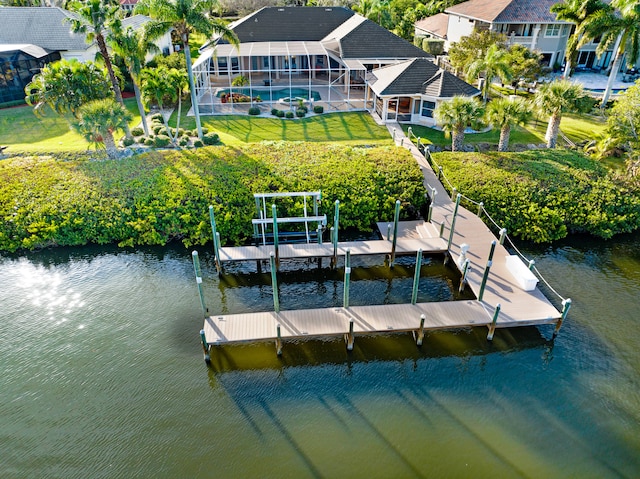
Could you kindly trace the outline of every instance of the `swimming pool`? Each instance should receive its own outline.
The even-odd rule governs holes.
[[[258,96],[264,101],[274,102],[285,98],[294,97],[301,98],[308,100],[309,89],[299,88],[278,88],[270,90],[263,88],[257,88],[249,89],[248,87],[232,88],[233,93],[237,93],[248,96],[252,94],[254,98]],[[224,94],[229,94],[231,89],[219,89],[216,93],[216,97],[220,97]],[[311,96],[314,101],[319,101],[321,98],[319,92],[311,90]]]

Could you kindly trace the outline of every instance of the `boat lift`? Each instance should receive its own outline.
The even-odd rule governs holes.
[[[327,224],[326,215],[319,215],[319,207],[321,200],[321,191],[313,192],[286,192],[258,193],[254,194],[258,219],[252,219],[254,231],[254,238],[257,244],[267,245],[277,241],[274,237],[276,233],[282,239],[289,237],[293,240],[309,243],[313,241],[322,242],[322,234]],[[302,198],[302,216],[280,217],[275,218],[276,225],[283,224],[304,224],[304,232],[279,232],[277,227],[275,231],[268,232],[268,227],[271,225],[273,231],[274,214],[269,215],[277,198]],[[309,216],[309,209],[313,211],[313,215]]]

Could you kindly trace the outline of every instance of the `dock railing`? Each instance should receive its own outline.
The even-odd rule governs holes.
[[[415,145],[437,175],[438,179],[453,198],[458,194],[461,194],[462,205],[470,211],[475,211],[478,217],[482,219],[486,218],[485,222],[500,237],[500,243],[515,253],[527,264],[529,268],[540,280],[545,285],[549,292],[553,293],[561,302],[563,314],[563,319],[571,303],[571,300],[562,296],[544,277],[536,266],[534,260],[527,257],[519,250],[512,239],[508,234],[507,229],[500,225],[491,216],[485,208],[483,202],[474,200],[461,193],[446,176],[443,166],[437,163],[437,161],[433,158],[427,145],[422,143],[421,138],[416,136],[413,132],[411,127],[408,127],[407,136],[409,140]],[[428,192],[431,201],[434,201],[434,190]]]

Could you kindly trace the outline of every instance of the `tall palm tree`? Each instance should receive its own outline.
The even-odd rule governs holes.
[[[503,152],[508,151],[510,132],[513,125],[522,124],[526,123],[532,117],[532,112],[531,105],[525,100],[521,98],[510,99],[508,98],[499,98],[490,102],[487,107],[486,115],[488,122],[500,128],[500,135],[498,151]]]
[[[470,78],[475,77],[479,78],[482,73],[486,79],[482,88],[484,101],[486,102],[492,81],[495,76],[499,76],[503,82],[510,80],[512,72],[508,50],[501,48],[498,44],[494,44],[489,47],[485,56],[477,59],[469,64],[465,73]]]
[[[550,83],[542,85],[538,90],[534,98],[535,105],[540,109],[542,113],[549,115],[549,121],[545,137],[548,148],[555,148],[561,120],[564,112],[579,111],[581,101],[585,95],[582,86],[567,80],[556,80]]]
[[[111,33],[107,39],[111,47],[115,54],[121,57],[127,67],[130,74],[139,112],[141,116],[143,129],[146,136],[149,136],[149,132],[145,110],[143,105],[139,86],[140,82],[139,76],[145,60],[147,53],[154,53],[159,52],[158,47],[152,42],[145,37],[142,31],[133,29],[129,27],[124,31],[122,27],[121,22],[118,20],[112,23]]]
[[[610,11],[613,9],[609,5],[601,0],[566,0],[568,1],[555,4],[551,7],[550,11],[555,14],[557,19],[575,24],[575,30],[570,36],[567,42],[565,57],[566,61],[563,77],[566,79],[570,78],[572,69],[577,58],[579,45],[584,35],[585,28],[592,16],[598,12],[603,11]]]
[[[452,137],[452,151],[461,151],[464,143],[464,132],[467,127],[477,128],[481,123],[481,119],[484,113],[482,105],[476,99],[461,96],[457,96],[450,100],[440,103],[434,111],[434,116],[438,124],[442,127],[444,131],[451,133]]]
[[[626,52],[627,67],[631,67],[637,62],[640,54],[640,2],[636,0],[614,0],[610,3],[619,10],[619,15],[609,10],[603,10],[593,15],[585,27],[585,33],[579,46],[596,37],[601,36],[600,42],[596,50],[597,55],[601,55],[613,45],[614,60],[601,103],[601,109],[605,108],[611,93],[613,83],[618,72],[623,58]]]
[[[214,34],[221,35],[224,39],[237,46],[239,42],[233,31],[228,28],[221,20],[209,18],[208,13],[212,9],[218,0],[143,0],[135,7],[135,13],[140,13],[148,15],[154,20],[146,25],[146,32],[150,39],[154,39],[163,35],[171,29],[180,37],[184,48],[191,94],[191,98],[199,137],[202,138],[202,131],[193,75],[189,41],[190,33],[197,32],[203,34],[209,39]]]
[[[104,99],[90,102],[81,107],[79,113],[79,120],[74,126],[77,131],[83,135],[88,141],[95,142],[103,141],[108,157],[115,160],[118,156],[117,149],[113,135],[114,132],[125,127],[132,118],[126,108],[111,99]]]
[[[85,33],[87,42],[91,42],[95,41],[107,69],[112,86],[115,95],[116,101],[126,108],[123,100],[117,77],[116,77],[109,52],[107,48],[105,36],[108,32],[107,24],[117,18],[120,11],[119,4],[110,0],[87,0],[83,2],[74,2],[70,4],[70,8],[77,14],[78,18],[70,19],[72,33]],[[125,127],[125,133],[127,137],[132,137],[128,123]]]

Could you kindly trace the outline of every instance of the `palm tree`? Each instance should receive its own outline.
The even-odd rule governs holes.
[[[627,66],[632,67],[640,55],[640,2],[636,0],[613,0],[612,5],[619,9],[620,15],[616,14],[610,10],[603,10],[593,15],[585,27],[585,33],[579,45],[581,46],[591,39],[601,36],[600,42],[596,50],[597,55],[601,55],[613,45],[613,49],[615,57],[601,103],[601,109],[605,108],[609,98],[615,78],[620,69],[620,65],[623,57],[627,52]]]
[[[221,35],[224,39],[237,46],[239,45],[237,37],[222,21],[210,18],[207,14],[216,4],[218,0],[143,0],[135,7],[135,13],[140,13],[148,15],[154,20],[146,25],[146,32],[150,39],[158,38],[173,29],[180,38],[184,48],[191,94],[191,98],[199,137],[202,138],[202,130],[198,105],[196,96],[189,42],[189,37],[192,32],[198,32],[209,38],[215,33]]]
[[[79,115],[80,119],[74,126],[76,130],[84,136],[89,142],[103,142],[109,158],[116,159],[118,154],[113,135],[114,132],[125,127],[132,118],[126,108],[111,99],[104,99],[90,102],[84,105],[80,108]]]
[[[502,48],[498,44],[494,44],[489,47],[485,56],[477,59],[468,65],[466,72],[467,78],[480,77],[481,74],[484,74],[485,82],[482,88],[484,101],[486,102],[492,81],[495,76],[499,76],[503,82],[510,80],[512,73],[510,65],[509,55],[508,51]]]
[[[510,132],[513,125],[521,125],[526,123],[532,116],[532,110],[530,104],[525,100],[521,98],[510,99],[506,98],[500,98],[492,101],[488,104],[486,114],[488,122],[500,128],[500,135],[498,151],[503,152],[508,151]]]
[[[111,33],[108,38],[109,43],[112,49],[124,62],[128,69],[130,74],[139,112],[141,116],[143,129],[146,136],[150,136],[144,107],[142,101],[139,85],[140,81],[139,76],[146,56],[149,52],[154,53],[159,51],[158,47],[152,42],[145,37],[141,31],[136,31],[130,27],[122,31],[122,26],[119,20],[112,24]]]
[[[140,76],[143,95],[147,103],[151,102],[157,104],[161,111],[167,136],[175,143],[177,139],[179,126],[179,121],[181,114],[181,96],[187,84],[187,80],[186,76],[183,72],[173,68],[170,69],[164,66],[159,66],[158,68],[152,69],[148,68],[142,70]],[[172,134],[169,125],[165,118],[163,111],[165,102],[174,102],[178,100],[178,120],[175,137]]]
[[[124,107],[124,103],[118,81],[114,71],[109,52],[107,48],[105,37],[108,32],[107,25],[118,16],[120,9],[117,3],[109,3],[109,0],[87,0],[84,2],[75,2],[70,5],[71,9],[77,14],[78,18],[70,19],[72,33],[85,33],[87,42],[96,42],[100,53],[107,69],[116,100]],[[126,131],[127,136],[130,136],[129,128],[127,124]]]
[[[434,116],[439,125],[447,132],[451,133],[452,137],[452,151],[461,151],[464,143],[464,135],[465,129],[469,126],[475,129],[480,125],[484,112],[482,106],[476,99],[461,96],[457,96],[450,100],[440,103],[434,111]]]
[[[39,73],[33,77],[31,82],[25,88],[25,99],[28,104],[33,106],[36,114],[43,112],[43,108],[46,104],[57,113],[62,115],[69,112],[77,117],[79,108],[85,103],[94,100],[105,98],[111,94],[108,77],[104,69],[91,62],[82,63],[75,60],[62,60],[46,64]]]
[[[557,3],[551,7],[550,11],[555,14],[557,19],[575,24],[575,30],[570,36],[567,42],[565,57],[566,61],[563,77],[566,79],[570,78],[572,69],[577,58],[579,45],[584,35],[584,31],[590,20],[593,15],[600,11],[611,11],[612,9],[609,5],[601,0],[568,0],[565,2]]]
[[[542,113],[549,115],[549,121],[545,137],[548,148],[554,148],[556,145],[562,114],[566,112],[576,111],[580,111],[580,104],[585,95],[582,85],[577,84],[567,80],[556,80],[550,83],[542,85],[538,90],[534,99],[535,105],[540,109]]]

